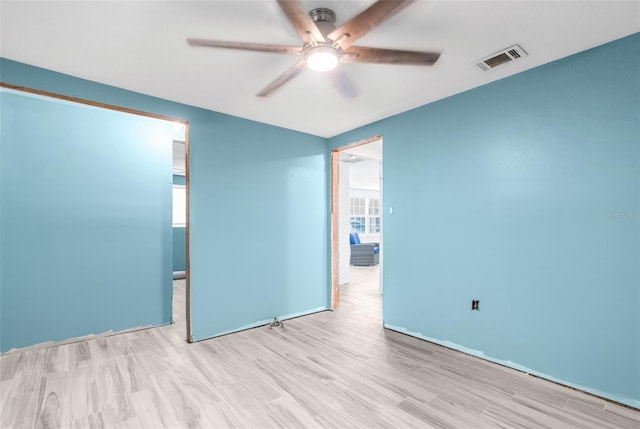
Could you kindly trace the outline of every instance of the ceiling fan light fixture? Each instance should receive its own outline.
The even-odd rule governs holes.
[[[440,53],[355,46],[354,43],[382,23],[413,2],[413,0],[369,0],[373,4],[336,28],[336,13],[329,8],[316,8],[305,14],[305,4],[310,3],[299,0],[276,0],[278,4],[303,44],[295,46],[205,39],[187,38],[188,44],[195,47],[207,47],[297,55],[297,62],[255,95],[259,97],[266,97],[297,76],[308,69],[316,71],[326,72],[337,69],[330,73],[330,81],[343,96],[351,98],[357,95],[356,89],[347,75],[340,69],[335,68],[341,63],[368,63],[431,66],[438,60]]]
[[[334,48],[325,46],[318,46],[310,49],[306,55],[307,66],[308,65],[310,69],[317,71],[329,71],[335,69],[338,63],[338,54]]]

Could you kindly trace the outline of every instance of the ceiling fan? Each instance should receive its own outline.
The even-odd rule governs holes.
[[[316,8],[307,13],[302,8],[301,4],[296,0],[276,0],[303,42],[303,47],[268,44],[238,42],[204,39],[188,38],[187,42],[192,46],[223,48],[297,55],[301,57],[295,65],[279,76],[256,95],[266,97],[306,69],[329,72],[329,77],[336,88],[346,97],[356,96],[355,88],[345,73],[338,67],[338,63],[380,63],[402,65],[416,65],[431,66],[438,60],[440,53],[388,49],[353,46],[355,42],[380,24],[413,2],[415,0],[379,0],[362,12],[339,27],[335,26],[336,15],[332,10],[325,8]]]

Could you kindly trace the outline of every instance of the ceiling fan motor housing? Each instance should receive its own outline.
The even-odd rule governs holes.
[[[317,8],[310,11],[309,14],[322,34],[325,37],[336,28],[335,24],[336,18],[335,12],[330,9],[326,8]]]

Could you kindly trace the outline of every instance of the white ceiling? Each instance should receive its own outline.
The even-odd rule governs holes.
[[[640,1],[417,1],[358,41],[359,46],[442,51],[441,59],[432,67],[361,64],[344,64],[344,69],[360,92],[354,99],[344,99],[320,72],[306,71],[266,99],[253,95],[296,62],[296,57],[287,55],[189,47],[185,41],[187,37],[293,45],[300,45],[299,39],[274,0],[246,1],[75,1],[2,1],[0,5],[0,55],[6,58],[163,98],[326,137],[330,137],[357,127],[640,31]],[[338,26],[371,5],[371,0],[335,1],[302,1],[303,8],[328,7],[336,12]],[[522,59],[483,73],[475,64],[479,60],[517,42],[530,54]]]

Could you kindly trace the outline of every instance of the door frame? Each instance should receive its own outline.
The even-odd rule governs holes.
[[[185,313],[186,335],[186,339],[188,343],[193,343],[193,339],[191,317],[191,284],[190,280],[191,276],[190,263],[190,201],[191,194],[190,163],[190,126],[189,121],[185,121],[185,166],[186,210],[185,214],[186,218],[185,232],[186,236],[185,263]]]
[[[383,135],[377,135],[331,150],[331,248],[331,310],[339,309],[340,301],[339,268],[339,241],[340,237],[339,232],[339,185],[340,181],[339,172],[339,157],[341,152],[360,146],[372,143],[379,140],[383,140]],[[382,279],[380,279],[380,283],[382,288]]]

